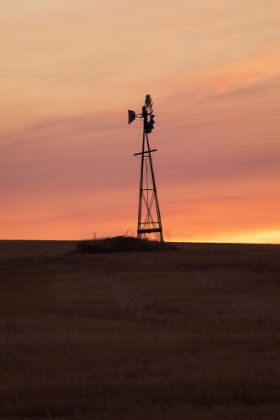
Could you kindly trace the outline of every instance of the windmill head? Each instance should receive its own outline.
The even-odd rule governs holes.
[[[151,95],[147,94],[145,98],[145,101],[143,106],[142,107],[142,113],[136,114],[136,112],[132,110],[128,110],[128,124],[130,124],[137,118],[141,118],[144,124],[144,129],[146,133],[147,134],[151,133],[154,128],[155,121],[154,119],[155,115],[153,113],[153,104]]]

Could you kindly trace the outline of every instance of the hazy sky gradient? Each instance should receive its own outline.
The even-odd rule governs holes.
[[[159,149],[153,158],[164,231],[171,232],[171,240],[280,243],[280,2],[275,0],[239,0],[233,1],[203,0],[146,1],[114,0],[10,0],[0,5],[1,38],[0,87],[1,207],[0,234],[2,239],[76,239],[100,236],[124,234],[130,228],[136,235],[140,160],[132,155],[141,149],[142,126],[139,120],[127,126],[127,108],[140,112],[146,93],[152,94],[156,119],[155,129],[150,137],[151,147]]]

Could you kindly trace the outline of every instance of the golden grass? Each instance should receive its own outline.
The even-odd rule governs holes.
[[[0,264],[0,379],[0,418],[13,419],[131,419],[135,420],[154,419],[172,420],[193,419],[201,420],[232,419],[278,419],[280,410],[280,329],[279,318],[280,246],[181,245],[181,250],[146,253],[83,255],[58,255],[58,245],[54,242],[53,255],[41,256],[40,242],[34,242],[19,252],[20,243],[13,243],[18,252],[6,251]]]

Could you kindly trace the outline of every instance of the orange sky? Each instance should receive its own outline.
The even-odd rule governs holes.
[[[280,243],[280,2],[275,0],[238,0],[231,2],[216,0],[175,0],[171,1],[91,0],[10,0],[0,6],[1,36],[0,88],[1,188],[0,235],[1,239],[76,239],[110,235],[122,235],[129,229],[136,235],[140,160],[132,155],[141,149],[142,126],[139,120],[127,126],[127,108],[140,112],[146,93],[152,94],[156,119],[155,129],[150,137],[151,146],[159,151],[153,157],[164,232],[174,241],[203,241]]]

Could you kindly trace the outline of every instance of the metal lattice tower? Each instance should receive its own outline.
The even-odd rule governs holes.
[[[141,156],[140,182],[139,197],[138,217],[137,238],[149,238],[162,242],[164,241],[163,236],[161,218],[156,185],[155,177],[152,160],[152,153],[158,151],[155,149],[151,150],[150,147],[148,136],[154,128],[154,122],[153,105],[151,96],[148,93],[145,98],[145,102],[141,114],[136,114],[134,111],[128,110],[128,123],[130,124],[137,117],[143,119],[143,128],[142,151],[138,153],[134,154],[134,156]]]

